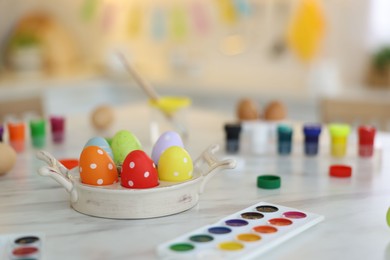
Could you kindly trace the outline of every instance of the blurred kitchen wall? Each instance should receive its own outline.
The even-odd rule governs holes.
[[[236,92],[257,90],[298,95],[305,93],[316,84],[324,88],[352,88],[363,84],[371,50],[368,37],[370,36],[370,13],[372,0],[318,0],[324,22],[324,32],[315,55],[309,61],[303,60],[289,47],[286,41],[287,31],[303,0],[107,0],[80,0],[64,1],[36,0],[0,0],[0,47],[2,52],[0,77],[8,73],[19,74],[18,68],[13,68],[6,54],[10,39],[18,22],[32,13],[42,14],[52,20],[63,32],[61,41],[55,42],[59,37],[53,37],[45,47],[51,49],[51,56],[62,55],[62,58],[50,58],[55,61],[62,61],[71,56],[75,56],[64,69],[81,71],[85,68],[92,68],[97,74],[118,75],[123,72],[114,55],[117,50],[122,51],[148,79],[158,85],[168,85]],[[49,62],[53,68],[61,62]],[[329,83],[318,82],[323,79]]]

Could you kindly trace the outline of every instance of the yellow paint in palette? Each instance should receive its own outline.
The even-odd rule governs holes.
[[[228,242],[224,242],[219,244],[218,247],[223,250],[229,250],[231,251],[240,250],[244,248],[244,245],[240,243],[234,241],[230,241]]]

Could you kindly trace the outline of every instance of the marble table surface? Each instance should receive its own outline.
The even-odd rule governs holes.
[[[265,253],[264,259],[390,259],[390,230],[386,223],[385,216],[390,203],[390,134],[380,133],[376,141],[377,148],[372,159],[361,159],[357,157],[352,143],[348,154],[345,159],[337,160],[330,157],[326,145],[322,146],[320,155],[310,158],[303,156],[298,139],[292,155],[282,157],[275,154],[273,148],[266,154],[242,154],[228,155],[223,152],[224,142],[223,124],[232,119],[228,114],[198,109],[188,110],[189,142],[186,144],[191,155],[195,157],[208,146],[213,143],[221,144],[222,148],[218,156],[237,159],[236,169],[221,171],[209,181],[196,206],[182,213],[153,219],[125,220],[108,219],[88,216],[75,211],[70,206],[69,193],[52,179],[37,175],[37,169],[44,164],[36,158],[34,149],[30,147],[23,153],[18,154],[16,165],[7,175],[0,177],[0,230],[1,234],[16,233],[41,233],[45,235],[43,259],[157,259],[156,249],[158,245],[183,234],[215,222],[222,218],[262,201],[294,208],[304,211],[320,214],[326,217],[324,221]],[[140,103],[127,107],[119,108],[115,111],[116,121],[110,129],[104,132],[98,132],[91,127],[88,115],[71,115],[67,117],[67,141],[60,145],[54,145],[49,141],[45,149],[57,158],[78,157],[84,144],[90,137],[98,135],[108,136],[120,129],[127,129],[137,134],[148,150],[148,113]],[[282,188],[271,190],[256,188],[256,177],[263,174],[278,174],[282,180]],[[328,174],[328,166],[335,163],[344,163],[352,166],[353,174],[351,178],[343,179],[331,178]]]

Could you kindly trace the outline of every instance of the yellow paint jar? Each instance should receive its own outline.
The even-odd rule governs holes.
[[[343,157],[345,156],[347,151],[348,137],[350,133],[350,126],[347,124],[330,124],[329,127],[331,141],[330,150],[332,156],[335,157]]]
[[[186,119],[187,117],[187,111],[191,104],[191,99],[187,97],[173,96],[165,96],[160,98],[157,100],[150,100],[149,105],[151,109],[150,130],[150,135],[151,143],[154,144],[158,139],[161,135],[167,131],[174,131],[178,133],[182,138],[183,142],[187,142],[188,132]]]

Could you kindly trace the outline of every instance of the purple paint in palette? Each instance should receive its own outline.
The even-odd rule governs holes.
[[[211,225],[206,226],[159,245],[157,251],[159,257],[169,259],[185,258],[194,259],[252,259],[290,238],[315,225],[322,221],[325,217],[315,214],[301,211],[296,209],[268,203],[261,202],[226,217]]]

